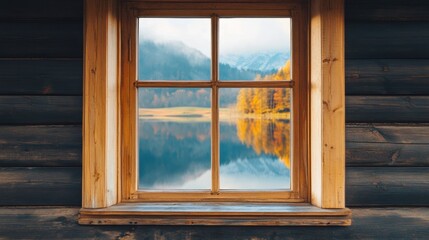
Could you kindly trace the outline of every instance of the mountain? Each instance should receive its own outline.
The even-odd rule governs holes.
[[[144,80],[210,80],[210,59],[200,52],[187,46],[180,42],[164,43],[155,43],[151,41],[141,41],[139,47],[139,79]]]
[[[220,62],[226,64],[230,65],[232,67],[242,70],[246,70],[269,71],[277,70],[282,67],[285,63],[290,57],[289,53],[267,52],[263,53],[258,53],[238,55],[236,54],[221,55],[219,59]]]
[[[211,80],[211,60],[201,52],[180,42],[158,43],[150,41],[140,41],[139,48],[138,77],[141,80]],[[211,103],[211,91],[197,88],[144,88],[139,90],[139,106],[147,108],[172,107],[184,106],[201,107],[210,107]],[[274,74],[278,71],[271,69],[267,71],[263,70],[241,69],[220,62],[219,69],[220,80],[253,80],[259,77]],[[235,104],[239,90],[238,88],[225,88],[220,90],[220,106],[225,107]],[[264,66],[255,65],[256,68],[268,68],[266,63]],[[276,59],[273,55],[270,59]]]
[[[145,40],[140,42],[139,47],[139,80],[209,80],[211,77],[211,60],[201,52],[180,42],[157,43]],[[239,69],[228,64],[220,63],[219,70],[221,80],[253,80],[257,74],[262,75],[271,74],[276,71],[271,69],[265,70],[255,70],[251,68]],[[260,68],[262,67],[255,65],[255,67]]]

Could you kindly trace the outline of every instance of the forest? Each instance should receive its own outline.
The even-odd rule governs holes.
[[[237,129],[237,136],[241,142],[252,148],[258,154],[264,153],[276,155],[284,163],[287,168],[290,168],[290,114],[285,114],[290,112],[290,89],[286,88],[244,88],[239,91],[237,98],[237,103],[236,107],[238,112],[243,115],[249,117],[244,117],[238,118],[236,123]],[[279,69],[277,73],[263,76],[257,74],[256,81],[278,81],[291,79],[290,66],[291,66],[289,59],[283,67]]]
[[[237,98],[237,109],[240,113],[247,114],[251,114],[284,113],[290,111],[290,90],[286,88],[244,88],[239,91]],[[258,81],[274,81],[289,80],[291,79],[290,75],[290,60],[288,60],[283,67],[278,70],[276,74],[270,74],[263,76],[257,74],[255,80]]]

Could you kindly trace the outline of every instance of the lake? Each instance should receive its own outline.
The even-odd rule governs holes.
[[[186,109],[186,111],[182,108],[179,115],[175,110],[162,109],[162,113],[154,109],[140,109],[138,148],[138,185],[140,190],[211,190],[211,133],[210,108],[198,108]],[[235,115],[221,108],[220,113],[220,143],[220,188],[232,190],[284,190],[290,188],[290,126],[289,119],[281,118],[264,118],[246,115]]]

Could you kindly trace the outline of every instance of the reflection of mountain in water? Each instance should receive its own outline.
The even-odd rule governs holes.
[[[206,122],[181,123],[177,122],[155,122],[140,120],[139,131],[139,187],[147,189],[177,189],[210,188],[212,178],[207,176],[211,168],[210,123]],[[284,177],[289,178],[288,170],[279,160],[275,153],[263,152],[256,152],[254,146],[248,144],[237,137],[237,128],[235,124],[220,123],[220,156],[221,168],[225,170],[224,180],[229,179],[233,182],[238,181],[240,176],[244,179],[249,178],[255,179],[255,176],[265,176],[267,181],[271,179],[277,179],[284,184]],[[237,173],[241,171],[241,174],[233,174],[234,168]],[[234,175],[237,179],[231,179]]]
[[[220,172],[221,188],[228,189],[284,189],[290,187],[290,170],[285,167],[276,157],[257,157],[255,158],[240,158],[227,164],[221,165],[220,168]]]
[[[274,158],[246,158],[242,159],[240,158],[234,161],[227,164],[221,166],[224,174],[233,175],[250,175],[254,176],[259,175],[266,176],[264,177],[273,176],[284,175],[288,173],[287,169],[283,167],[281,162]]]
[[[254,157],[256,158],[237,159],[226,164],[222,164],[220,167],[220,183],[221,189],[245,189],[249,190],[266,189],[285,189],[290,188],[290,170],[284,167],[282,163],[275,158],[265,157]],[[195,188],[202,185],[201,183],[211,181],[211,171],[208,170],[195,179],[188,181],[185,185],[186,188]]]
[[[151,122],[140,120],[139,125],[139,186],[145,188],[153,188],[156,186],[170,188],[180,187],[183,183],[198,176],[210,168],[211,163],[210,142],[210,123],[194,123]],[[210,183],[206,186],[210,188]]]

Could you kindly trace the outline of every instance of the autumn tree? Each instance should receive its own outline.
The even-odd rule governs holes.
[[[237,97],[237,108],[238,112],[246,114],[251,113],[259,114],[288,112],[290,109],[290,90],[283,88],[270,89],[266,88],[257,88],[249,89],[243,88],[245,89],[241,89]],[[254,81],[272,81],[291,80],[290,64],[290,60],[287,60],[284,66],[278,70],[276,74],[270,74],[263,76],[257,74]]]

